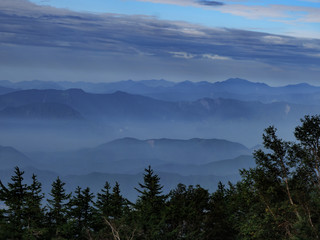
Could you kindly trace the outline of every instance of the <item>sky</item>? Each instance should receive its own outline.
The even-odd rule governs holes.
[[[210,27],[223,27],[266,32],[301,37],[320,38],[320,0],[258,0],[254,1],[238,0],[213,1],[209,0],[116,0],[32,0],[34,3],[70,9],[81,12],[104,13],[110,12],[120,14],[154,16],[160,19],[176,21],[184,21],[204,25]]]
[[[208,0],[31,0],[0,0],[0,66],[1,80],[21,81],[30,80],[109,82],[124,80],[164,79],[172,81],[207,81],[214,82],[236,77],[247,79],[256,82],[264,82],[270,85],[284,85],[305,82],[320,86],[320,0],[259,0],[255,1],[237,0],[214,1]]]

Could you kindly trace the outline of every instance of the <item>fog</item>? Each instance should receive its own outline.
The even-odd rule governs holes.
[[[9,92],[0,95],[0,173],[3,180],[9,179],[13,168],[18,166],[38,175],[44,180],[44,189],[48,192],[51,183],[56,176],[60,176],[71,184],[68,189],[73,190],[77,185],[88,186],[94,191],[98,191],[107,178],[110,182],[119,181],[125,196],[134,199],[137,194],[134,188],[141,179],[143,169],[150,165],[163,179],[165,191],[181,182],[185,184],[198,184],[211,190],[215,190],[219,180],[235,182],[240,179],[239,169],[247,169],[256,165],[252,156],[253,151],[261,147],[263,130],[272,124],[278,128],[278,135],[285,140],[294,140],[293,132],[299,121],[306,114],[316,114],[320,108],[308,99],[317,99],[318,88],[304,84],[304,96],[310,91],[315,94],[297,103],[277,101],[263,103],[254,97],[266,91],[265,96],[272,96],[271,91],[282,91],[288,95],[278,94],[287,98],[292,91],[301,91],[301,86],[286,87],[277,89],[240,79],[231,79],[213,86],[207,83],[200,84],[198,94],[199,100],[184,99],[189,94],[181,94],[177,101],[159,100],[141,95],[136,92],[126,93],[123,89],[132,90],[134,85],[147,92],[161,85],[160,90],[172,96],[187,92],[193,92],[195,85],[189,82],[178,84],[181,90],[171,92],[165,85],[173,86],[174,83],[156,80],[139,82],[125,81],[119,84],[121,91],[101,94],[88,93],[80,89],[62,90],[51,83],[40,81],[25,82],[17,85],[2,81]],[[207,89],[201,85],[214,87],[218,95],[213,93],[212,98],[208,98]],[[236,91],[235,95],[224,93],[225,89]],[[26,90],[18,90],[23,84]],[[230,95],[242,97],[232,99]]]
[[[101,144],[117,139],[127,137],[137,138],[142,140],[163,138],[178,139],[204,138],[207,139],[223,139],[240,143],[250,148],[262,143],[262,134],[264,129],[271,125],[275,125],[279,130],[279,135],[283,138],[289,140],[294,140],[293,133],[294,127],[299,124],[299,120],[278,122],[264,121],[259,122],[242,120],[226,121],[213,120],[192,122],[182,121],[121,121],[114,122],[100,121],[53,121],[28,120],[21,121],[20,120],[0,120],[0,145],[14,147],[24,152],[31,152],[38,151],[47,152],[78,150],[76,149],[95,147]]]

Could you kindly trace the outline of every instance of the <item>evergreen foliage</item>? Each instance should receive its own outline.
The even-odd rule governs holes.
[[[68,205],[70,201],[71,194],[67,194],[64,188],[65,183],[58,177],[52,184],[52,188],[50,194],[51,198],[47,200],[48,204],[48,210],[47,214],[49,225],[50,230],[50,234],[59,239],[60,238],[67,237],[70,230],[67,225],[68,215],[67,217],[68,211]]]
[[[153,172],[150,165],[145,171],[144,178],[144,183],[138,183],[141,189],[135,188],[140,194],[136,203],[135,208],[137,212],[137,217],[139,225],[141,231],[141,235],[139,239],[146,239],[151,240],[156,239],[160,239],[164,233],[162,232],[163,216],[165,205],[166,196],[162,194],[162,187],[160,183],[160,178]]]

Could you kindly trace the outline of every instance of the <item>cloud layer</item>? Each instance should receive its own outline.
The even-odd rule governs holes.
[[[289,24],[304,23],[320,23],[320,7],[313,7],[306,5],[295,5],[288,1],[287,5],[281,4],[268,4],[267,0],[265,5],[262,1],[258,1],[236,0],[213,1],[209,0],[136,0],[139,1],[156,3],[165,4],[169,4],[183,6],[204,7],[206,8],[211,7],[211,9],[232,15],[239,16],[249,19],[262,19],[272,21],[284,22]],[[310,2],[319,3],[320,1],[316,0],[301,0],[301,2]]]
[[[0,54],[8,58],[2,58],[2,72],[7,65],[8,77],[13,76],[9,69],[19,64],[26,67],[35,62],[34,67],[40,64],[35,57],[47,63],[47,68],[59,68],[63,65],[72,67],[72,61],[78,62],[79,55],[83,56],[82,64],[94,70],[96,66],[100,66],[97,73],[103,70],[103,64],[118,63],[123,68],[128,68],[128,77],[131,71],[135,71],[134,75],[143,70],[142,66],[149,66],[156,77],[161,75],[164,67],[173,79],[183,67],[187,66],[194,71],[199,71],[200,78],[207,67],[214,69],[211,65],[217,66],[233,66],[235,76],[242,72],[236,65],[243,66],[249,62],[251,66],[256,65],[277,72],[290,68],[295,69],[302,68],[315,74],[320,64],[320,40],[314,39],[302,39],[249,31],[219,28],[209,28],[182,22],[165,21],[146,16],[134,16],[110,14],[93,14],[72,12],[67,10],[38,6],[23,0],[1,0],[0,5]],[[147,70],[138,76],[150,76]],[[248,72],[255,72],[248,64]],[[187,73],[181,73],[184,78]],[[45,50],[37,51],[40,47]]]

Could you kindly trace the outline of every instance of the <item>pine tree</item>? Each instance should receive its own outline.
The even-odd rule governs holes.
[[[48,215],[51,228],[51,235],[55,236],[57,237],[62,236],[66,233],[65,232],[64,228],[67,223],[68,204],[70,199],[71,194],[66,194],[66,192],[64,188],[65,183],[61,181],[59,177],[52,183],[52,188],[50,193],[51,199],[47,199],[48,205]]]
[[[83,191],[79,186],[75,191],[75,196],[71,199],[70,204],[70,215],[72,223],[71,223],[73,227],[73,238],[78,239],[87,239],[90,234],[90,230],[93,218],[93,209],[92,205],[93,201],[92,202],[93,198],[94,197],[89,188],[85,188]]]
[[[130,218],[130,210],[128,206],[128,200],[124,198],[121,194],[120,190],[120,186],[117,181],[110,194],[110,185],[107,181],[101,191],[97,196],[97,200],[95,204],[97,210],[94,216],[94,220],[95,222],[94,227],[97,237],[108,239],[114,237],[112,233],[112,229],[122,236],[131,236],[134,231],[135,227]]]
[[[145,169],[144,180],[143,184],[139,183],[141,190],[136,188],[136,189],[140,194],[136,203],[135,207],[138,212],[138,218],[142,233],[142,238],[150,240],[157,239],[161,239],[161,236],[164,236],[162,225],[164,224],[163,219],[165,203],[167,196],[162,194],[162,190],[163,186],[160,185],[160,179],[153,171],[149,165],[148,169]]]
[[[97,200],[95,204],[99,213],[104,216],[107,217],[110,215],[111,207],[111,196],[110,189],[111,189],[110,185],[108,181],[106,181],[104,187],[101,191],[101,193],[98,193],[97,196]]]
[[[127,202],[125,198],[123,198],[120,192],[120,186],[118,182],[116,182],[111,195],[110,197],[111,209],[111,214],[110,214],[113,219],[118,219],[122,217],[124,213],[125,209],[127,205]]]
[[[6,204],[7,208],[4,212],[5,219],[8,224],[6,224],[7,229],[6,230],[7,237],[5,238],[12,239],[22,239],[25,229],[27,225],[27,222],[25,218],[26,212],[25,213],[26,208],[27,192],[27,185],[23,183],[23,179],[24,171],[20,171],[19,167],[15,167],[15,172],[14,170],[15,175],[10,178],[12,182],[8,183],[8,187],[4,186],[4,185],[0,180],[0,201],[2,201]]]
[[[41,184],[37,179],[36,175],[32,174],[32,184],[28,187],[28,191],[26,203],[26,211],[25,209],[26,214],[27,228],[26,232],[24,236],[25,239],[38,239],[43,238],[44,235],[46,230],[44,225],[45,219],[45,211],[43,207],[42,206],[42,201],[44,197],[44,194],[40,193],[42,192]]]

